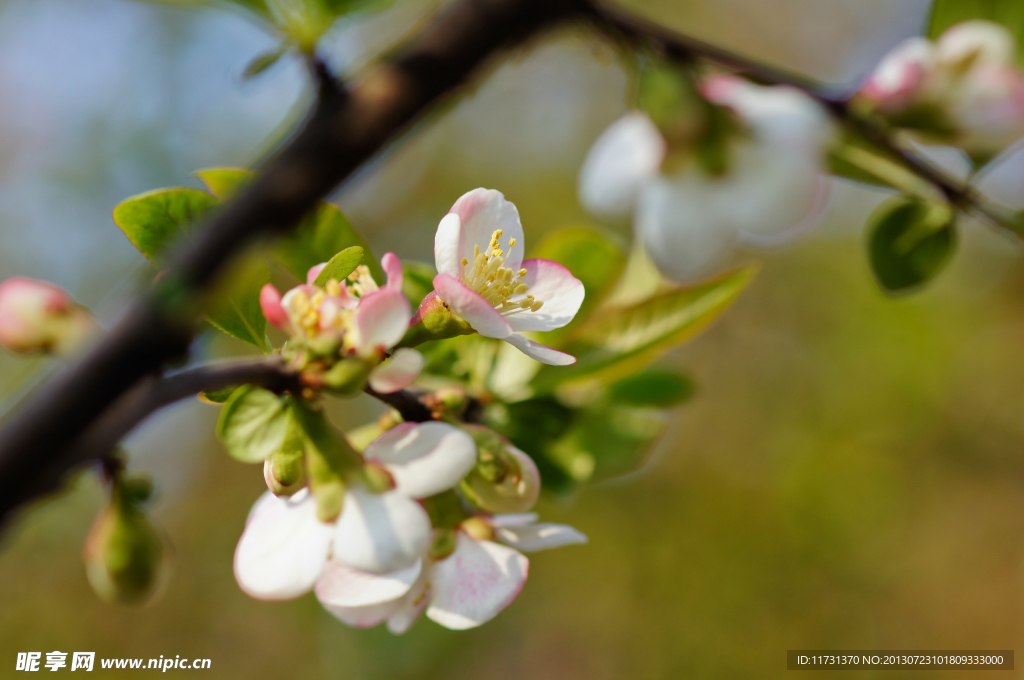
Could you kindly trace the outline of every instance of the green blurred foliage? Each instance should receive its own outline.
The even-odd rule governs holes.
[[[869,256],[873,272],[881,285],[890,292],[900,292],[920,286],[933,278],[946,266],[954,251],[957,240],[954,210],[946,204],[927,203],[898,195],[877,207],[868,220]]]

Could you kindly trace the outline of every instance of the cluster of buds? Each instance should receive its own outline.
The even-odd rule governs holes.
[[[685,135],[682,142],[646,113],[634,110],[613,123],[595,142],[582,167],[579,180],[579,201],[595,216],[616,218],[632,215],[635,232],[664,276],[679,281],[699,275],[725,258],[738,241],[758,246],[781,242],[813,225],[824,206],[828,185],[823,169],[830,128],[825,111],[805,94],[791,87],[761,87],[732,76],[715,76],[700,83],[699,90],[710,116],[722,123],[709,132],[701,147]]]
[[[412,314],[410,305],[402,290],[403,271],[399,258],[388,252],[381,260],[387,275],[387,284],[380,288],[365,265],[359,265],[348,277],[348,282],[329,277],[322,286],[315,284],[327,262],[309,269],[307,283],[292,288],[283,297],[271,283],[261,289],[260,305],[268,321],[288,334],[288,341],[282,351],[291,368],[302,373],[305,382],[343,394],[358,392],[368,381],[371,387],[381,393],[394,392],[410,384],[418,375],[424,364],[421,354],[409,348],[402,348],[389,357],[388,353],[406,334]]]
[[[861,88],[858,97],[864,107],[885,117],[894,125],[912,131],[922,142],[958,145],[975,158],[988,159],[1024,134],[1024,75],[1015,63],[1015,40],[1008,30],[997,24],[981,20],[972,20],[951,27],[934,42],[918,37],[906,40],[885,56]]]
[[[235,554],[235,576],[242,589],[253,597],[269,600],[290,599],[313,590],[326,609],[349,626],[370,627],[386,621],[394,633],[404,632],[423,611],[433,620],[451,629],[471,628],[490,620],[515,599],[526,581],[528,561],[518,550],[536,550],[586,541],[585,536],[568,526],[536,523],[536,515],[526,513],[537,499],[541,480],[530,458],[487,428],[432,422],[397,424],[367,445],[357,466],[347,469],[342,505],[336,517],[324,517],[313,490],[302,486],[290,495],[267,493],[255,503]]]
[[[0,284],[0,344],[12,351],[20,353],[52,353],[67,355],[73,352],[96,331],[97,327],[93,317],[64,290],[48,282],[22,277],[13,277]]]

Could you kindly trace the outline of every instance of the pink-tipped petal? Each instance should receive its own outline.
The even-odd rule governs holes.
[[[355,314],[355,323],[358,335],[357,350],[360,354],[369,355],[377,351],[389,349],[399,342],[406,333],[412,313],[408,299],[398,290],[386,288],[364,296],[360,301]]]
[[[514,333],[502,339],[531,358],[539,362],[550,365],[561,366],[571,365],[576,362],[576,358],[571,355],[533,341],[518,333]]]
[[[282,297],[278,290],[272,284],[268,283],[262,287],[260,294],[260,303],[261,309],[268,322],[277,327],[283,330],[287,330],[290,326],[290,322],[287,314],[282,304]]]
[[[589,211],[599,216],[621,217],[627,215],[632,209],[641,186],[658,173],[666,151],[666,144],[659,130],[645,113],[634,111],[627,114],[610,125],[596,140],[588,153],[580,172],[578,190],[580,202]]]
[[[358,608],[394,602],[405,595],[412,587],[419,577],[423,567],[422,560],[418,560],[408,567],[394,572],[379,574],[375,574],[354,569],[334,559],[327,562],[315,586],[316,596],[322,604],[348,608]]]
[[[502,249],[507,257],[505,266],[513,270],[518,270],[524,256],[524,235],[519,215],[515,205],[505,199],[500,191],[479,188],[466,193],[456,201],[449,213],[457,214],[460,219],[459,239],[455,262],[455,272],[450,271],[451,264],[450,256],[446,254],[444,262],[446,268],[442,269],[439,262],[437,268],[439,273],[446,273],[457,277],[458,267],[462,259],[473,260],[474,246],[479,246],[481,252],[486,252],[490,243],[493,232],[500,229],[502,233],[501,239]],[[512,237],[517,241],[510,249],[507,245]],[[435,260],[437,260],[437,236],[435,242]]]
[[[410,566],[424,553],[429,543],[431,526],[429,518],[421,506],[404,493],[397,491],[375,494],[359,486],[354,486],[345,494],[343,510],[336,524],[334,535],[334,558],[355,569],[379,574],[397,571]]]
[[[440,274],[433,279],[434,287],[440,298],[444,300],[454,312],[465,320],[482,336],[499,339],[505,339],[514,332],[508,321],[493,306],[477,293],[447,274]]]
[[[476,445],[469,435],[453,426],[438,422],[428,422],[409,427],[400,425],[387,431],[368,445],[364,453],[365,459],[380,461],[388,470],[394,479],[398,491],[414,498],[425,498],[453,488],[470,472],[476,463],[477,455]]]
[[[309,269],[307,273],[307,285],[313,286],[317,278],[322,271],[327,265],[327,262],[325,262],[314,266]]]
[[[541,523],[524,526],[508,527],[496,527],[496,537],[503,543],[516,549],[528,552],[542,550],[574,544],[582,544],[587,542],[587,537],[571,526],[549,523]]]
[[[431,571],[432,602],[427,610],[427,616],[441,625],[454,630],[470,629],[487,622],[514,601],[524,586],[528,573],[528,559],[514,550],[489,541],[477,541],[460,531],[457,536],[455,551],[447,558],[438,562]]]
[[[507,317],[508,324],[517,332],[532,331],[547,331],[561,328],[573,320],[584,299],[585,291],[582,282],[575,278],[567,268],[554,261],[542,259],[529,259],[522,262],[522,268],[528,271],[522,281],[531,288],[528,293],[544,303],[537,312],[523,312]]]
[[[387,280],[386,287],[393,290],[401,291],[403,283],[403,271],[401,262],[397,256],[389,252],[383,256],[381,262],[387,276]]]
[[[424,367],[425,361],[423,355],[413,348],[400,348],[394,352],[390,358],[373,369],[368,380],[370,387],[381,394],[389,394],[403,389],[414,382]]]
[[[456,278],[461,276],[461,267],[460,242],[462,229],[461,219],[457,213],[448,213],[440,222],[436,231],[434,248],[435,258],[435,267],[439,274],[446,274]]]
[[[279,600],[295,598],[312,589],[327,559],[331,547],[332,526],[319,521],[316,516],[316,500],[304,489],[287,498],[278,498],[268,491],[254,505],[234,555],[234,571],[237,582],[244,592],[255,598],[267,600]]]

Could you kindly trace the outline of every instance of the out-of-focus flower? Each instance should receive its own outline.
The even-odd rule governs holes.
[[[723,140],[724,167],[711,172],[700,164],[695,154],[684,155],[685,164],[674,158],[671,168],[665,167],[671,147],[649,116],[634,110],[611,125],[593,145],[580,172],[579,197],[585,207],[598,216],[620,217],[633,212],[635,231],[663,275],[679,281],[701,273],[722,259],[740,236],[753,243],[775,240],[783,234],[797,232],[812,224],[827,195],[827,181],[822,172],[829,127],[824,110],[806,95],[790,87],[761,87],[729,75],[706,79],[701,88],[708,101],[731,112],[737,128]]]
[[[981,20],[973,20],[950,27],[934,43],[923,38],[910,38],[887,54],[861,88],[859,98],[866,107],[885,116],[895,125],[913,131],[921,141],[959,146],[973,155],[986,158],[996,154],[1024,134],[1024,74],[1015,64],[1015,48],[1013,36],[1001,25]]]
[[[98,328],[88,310],[76,303],[67,292],[51,283],[24,277],[13,277],[0,284],[0,344],[13,351],[21,353],[52,352],[65,355],[72,352]]]
[[[412,313],[408,300],[401,291],[403,275],[400,259],[388,252],[381,260],[389,281],[382,289],[378,286],[365,265],[361,265],[350,276],[350,285],[334,279],[327,280],[322,288],[314,284],[325,263],[309,269],[306,284],[294,287],[282,297],[273,284],[266,284],[261,291],[260,305],[268,321],[290,335],[286,353],[296,368],[302,370],[314,363],[326,385],[348,389],[359,389],[366,379],[376,392],[387,393],[400,390],[415,380],[423,366],[423,357],[415,350],[404,347],[385,360],[388,351],[400,341],[407,330]],[[316,381],[318,374],[307,370],[307,377]],[[353,360],[335,368],[335,363],[347,359]]]
[[[499,192],[480,188],[462,195],[439,224],[435,238],[435,263],[438,274],[433,281],[435,291],[422,302],[414,323],[431,323],[431,315],[453,313],[481,335],[506,341],[535,360],[552,365],[566,365],[576,362],[574,357],[528,339],[522,332],[554,330],[566,325],[574,318],[584,298],[584,286],[565,267],[553,261],[542,259],[524,260],[523,230],[516,207]]]
[[[384,477],[391,488],[376,493],[358,479],[349,480],[340,516],[332,523],[318,521],[316,500],[305,488],[287,498],[265,493],[253,507],[235,554],[235,578],[245,592],[259,599],[291,599],[311,590],[328,559],[365,572],[386,573],[405,570],[416,564],[427,548],[431,526],[427,513],[416,500],[443,492],[455,486],[474,467],[477,452],[473,440],[458,428],[442,423],[433,422],[420,424],[405,423],[388,430],[369,445],[362,455],[379,477]]]
[[[518,550],[533,551],[586,542],[586,536],[569,526],[536,522],[536,514],[483,516],[469,519],[456,529],[453,552],[441,558],[426,557],[407,571],[381,575],[368,574],[330,561],[316,587],[316,595],[327,610],[344,623],[357,627],[371,627],[386,621],[389,629],[396,634],[404,633],[425,609],[428,618],[450,629],[461,630],[472,628],[487,622],[515,600],[525,584],[529,562]]]

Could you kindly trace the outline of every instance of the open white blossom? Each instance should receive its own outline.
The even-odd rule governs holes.
[[[701,88],[709,101],[732,110],[746,130],[729,141],[726,171],[714,176],[693,162],[674,174],[661,172],[669,146],[654,123],[642,112],[632,111],[611,125],[593,145],[580,172],[579,195],[582,204],[596,216],[611,217],[633,214],[635,232],[662,273],[673,280],[684,280],[699,274],[721,261],[739,239],[754,245],[772,243],[813,224],[827,197],[828,181],[823,173],[824,151],[830,129],[825,113],[816,102],[792,87],[759,87],[736,77],[722,76],[706,80]]]

